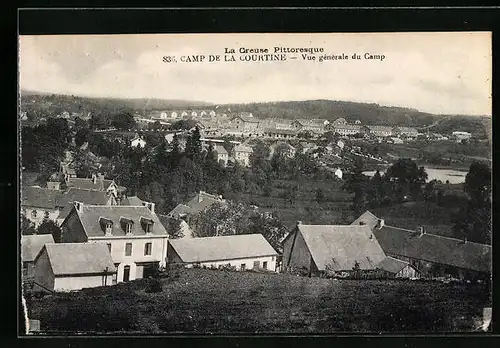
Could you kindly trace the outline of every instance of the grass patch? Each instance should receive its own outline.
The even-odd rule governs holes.
[[[138,282],[96,289],[91,292],[79,292],[68,294],[57,294],[40,299],[32,298],[28,304],[31,318],[41,320],[42,330],[48,330],[52,332],[77,330],[96,333],[123,332],[140,332],[173,333],[177,332],[206,333],[242,332],[247,333],[295,333],[316,332],[321,333],[346,332],[432,332],[473,331],[475,318],[480,316],[483,308],[489,304],[488,292],[479,284],[445,284],[434,282],[333,280],[301,277],[284,274],[271,274],[248,272],[236,272],[201,269],[179,270],[179,278],[173,281],[169,278],[162,278],[163,291],[159,293],[147,293],[143,290],[148,284]],[[459,326],[455,318],[462,318]],[[122,296],[128,290],[129,296]]]

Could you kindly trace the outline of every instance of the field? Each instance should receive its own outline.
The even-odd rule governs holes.
[[[490,297],[483,284],[446,284],[438,282],[375,280],[370,281],[340,280],[301,277],[285,274],[271,274],[201,269],[171,271],[161,279],[163,290],[157,293],[146,293],[144,289],[149,280],[139,280],[110,287],[90,289],[72,293],[48,295],[42,299],[28,298],[29,318],[41,320],[41,330],[50,333],[72,332],[103,333],[230,333],[324,333],[349,332],[435,332],[474,331],[481,317],[483,307],[490,306]]]

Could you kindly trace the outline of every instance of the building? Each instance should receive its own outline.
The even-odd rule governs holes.
[[[36,257],[34,263],[34,285],[46,290],[61,291],[70,291],[101,286],[108,286],[116,283],[116,269],[107,247],[103,244],[81,243],[59,243],[55,244],[45,244],[42,249]]]
[[[296,148],[286,142],[280,141],[271,146],[270,149],[270,155],[268,156],[272,157],[275,153],[279,153],[283,155],[288,158],[294,158],[296,153]]]
[[[393,126],[393,135],[395,135],[397,137],[401,137],[414,138],[418,136],[418,131],[416,128],[410,127],[399,126],[395,126],[394,128]]]
[[[214,146],[214,150],[213,150],[216,155],[217,162],[223,165],[223,166],[227,166],[229,155],[226,149],[221,145],[218,145],[218,144]]]
[[[392,136],[393,132],[393,128],[389,126],[370,125],[368,126],[367,126],[370,131],[370,135],[371,134],[377,137],[388,137]]]
[[[59,215],[57,219],[58,224],[61,224],[71,210],[74,202],[80,202],[84,204],[93,205],[104,205],[111,206],[118,205],[118,201],[116,197],[111,192],[83,189],[69,188],[65,193],[64,191],[63,196],[66,201],[65,207],[61,210]]]
[[[242,165],[247,167],[250,166],[250,156],[253,152],[253,151],[252,147],[241,144],[240,144],[233,149],[234,155],[235,160]]]
[[[298,133],[296,130],[290,129],[279,129],[267,128],[263,130],[263,135],[268,138],[277,139],[293,139],[297,138]]]
[[[333,122],[335,123],[330,124],[327,126],[327,130],[333,131],[333,132],[343,136],[349,136],[357,134],[361,132],[361,126],[359,125],[352,125],[345,123],[337,123]]]
[[[33,225],[36,229],[44,220],[51,220],[57,223],[60,213],[65,207],[67,203],[67,199],[60,191],[37,187],[23,186],[21,192],[21,212]]]
[[[32,279],[34,276],[34,261],[36,257],[39,253],[45,244],[50,243],[54,243],[53,235],[49,234],[45,234],[41,235],[21,235],[21,250],[22,272],[22,280]]]
[[[259,128],[260,124],[260,120],[256,118],[254,118],[252,114],[244,114],[246,115],[241,115],[233,117],[230,122],[231,124],[231,128],[239,132],[256,132]]]
[[[139,147],[143,148],[147,145],[146,144],[145,140],[138,136],[135,136],[130,142],[130,146],[135,148]]]
[[[297,131],[300,132],[304,132],[308,131],[311,132],[320,133],[324,131],[326,124],[324,124],[320,119],[320,122],[316,122],[312,120],[295,120],[292,124],[293,128]]]
[[[69,188],[81,189],[86,190],[91,190],[104,191],[113,194],[116,198],[122,192],[126,189],[117,185],[112,179],[105,179],[104,175],[100,173],[92,174],[92,178],[76,178],[66,177],[65,180],[66,186]]]
[[[462,279],[489,278],[491,273],[492,250],[490,245],[481,244],[453,238],[426,233],[424,226],[413,230],[404,229],[387,225],[384,220],[379,218],[367,211],[351,224],[356,225],[366,225],[373,230],[373,233],[379,242],[382,248],[387,255],[409,263],[418,270],[422,277],[434,277],[451,276]]]
[[[376,270],[378,265],[387,257],[368,226],[354,225],[304,225],[298,222],[296,227],[283,239],[283,269],[306,269],[310,275],[318,275],[325,271],[344,272],[350,272],[357,264],[361,270]]]
[[[457,140],[455,141],[460,142],[463,140],[469,140],[472,136],[472,134],[468,132],[458,131],[454,131],[453,133],[452,131],[452,136]]]
[[[166,251],[166,242],[169,235],[159,220],[154,210],[155,204],[144,202],[144,206],[113,206],[85,205],[76,201],[72,210],[61,224],[62,234],[62,243],[80,243],[85,242],[100,243],[107,246],[117,270],[118,282],[131,280],[146,277],[158,267],[165,267]]]
[[[347,122],[344,118],[338,118],[331,123],[331,124],[335,126],[340,125],[345,125],[349,124]]]
[[[239,270],[245,270],[249,269],[260,270],[276,271],[276,262],[278,254],[261,234],[246,234],[242,235],[238,235],[183,239],[172,239],[168,241],[167,257],[169,265],[183,265],[187,267],[192,267],[196,265],[208,267],[218,267],[229,264]]]

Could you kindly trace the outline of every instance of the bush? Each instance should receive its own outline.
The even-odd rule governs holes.
[[[146,293],[155,293],[162,292],[162,286],[161,282],[157,279],[152,278],[148,286],[147,286],[145,290]]]

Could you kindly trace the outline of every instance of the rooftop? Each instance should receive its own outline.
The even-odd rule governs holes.
[[[23,262],[32,262],[41,250],[45,244],[50,243],[54,243],[53,235],[49,234],[45,234],[41,235],[21,235],[21,258]]]
[[[128,221],[132,221],[131,234],[137,236],[146,235],[144,225],[148,220],[153,222],[151,233],[153,235],[167,235],[167,232],[159,220],[156,214],[145,206],[128,206],[116,205],[112,206],[96,205],[90,205],[80,204],[80,210],[75,209],[88,237],[105,237],[105,227],[101,221],[112,221],[112,236],[126,236],[124,223]]]
[[[107,273],[115,273],[116,269],[106,244],[102,243],[53,243],[45,245],[36,258],[38,258],[46,250],[54,275],[100,274],[104,273],[107,268]]]
[[[381,228],[374,228],[373,232],[383,249],[387,253],[446,265],[483,272],[491,272],[492,252],[491,246],[472,242],[468,242],[458,239],[430,234],[425,233],[421,236],[417,231],[403,229],[386,225]]]
[[[246,234],[244,235],[221,236],[213,237],[169,240],[169,243],[183,262],[191,263],[196,262],[202,262],[256,257],[277,255],[277,253],[261,234]]]
[[[299,224],[298,228],[304,239],[318,270],[324,270],[328,264],[335,270],[352,270],[357,261],[361,269],[374,269],[386,256],[376,238],[373,237],[371,229],[367,226],[351,225],[305,225]]]

